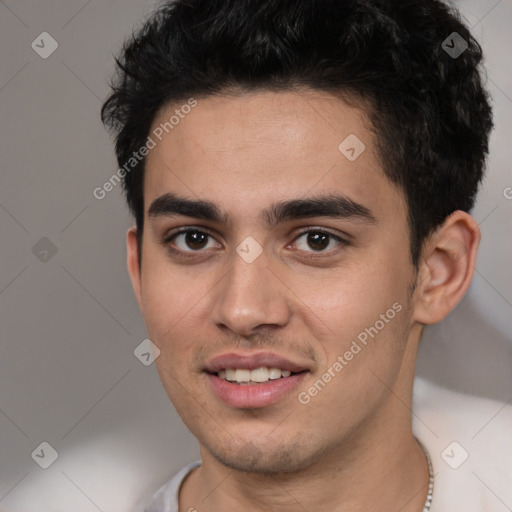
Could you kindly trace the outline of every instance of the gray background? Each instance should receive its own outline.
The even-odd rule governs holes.
[[[132,353],[147,335],[131,290],[125,266],[125,231],[132,224],[118,187],[102,200],[94,199],[92,189],[102,185],[117,169],[110,139],[99,121],[99,111],[113,68],[113,57],[132,28],[150,11],[155,2],[139,0],[10,1],[0,1],[0,47],[3,61],[0,75],[1,163],[0,215],[2,258],[0,282],[1,323],[0,394],[0,509],[7,512],[28,511],[93,511],[116,512],[137,510],[152,492],[198,454],[195,443],[175,413],[159,381],[154,365],[144,366]],[[489,172],[473,214],[484,232],[475,277],[469,294],[445,321],[426,330],[417,367],[420,374],[449,387],[508,402],[512,397],[512,277],[509,266],[512,259],[512,199],[512,177],[510,171],[512,120],[511,30],[512,0],[467,0],[459,5],[487,55],[488,81],[495,108],[496,129],[492,137]],[[42,469],[30,455],[45,440],[60,454],[48,469]],[[58,49],[46,59],[41,58],[30,45],[45,30],[58,42]],[[50,239],[58,252],[43,254],[49,244],[40,238]]]

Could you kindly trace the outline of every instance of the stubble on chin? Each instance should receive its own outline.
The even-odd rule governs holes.
[[[287,440],[269,443],[268,448],[263,444],[260,448],[250,441],[235,439],[221,448],[207,448],[210,454],[219,462],[226,467],[239,472],[270,476],[300,472],[312,465],[316,461],[322,458],[323,454],[317,452],[308,445],[307,439],[291,441]]]

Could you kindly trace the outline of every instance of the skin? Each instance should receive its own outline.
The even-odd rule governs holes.
[[[127,233],[128,266],[132,282],[150,337],[161,352],[155,362],[164,387],[182,419],[200,443],[202,465],[186,479],[180,493],[180,510],[216,511],[311,510],[339,511],[382,510],[421,511],[426,497],[428,477],[426,459],[411,431],[411,397],[417,351],[423,325],[438,322],[453,309],[467,290],[472,277],[480,235],[476,222],[465,212],[455,211],[425,243],[418,269],[411,264],[406,204],[402,191],[386,179],[376,149],[376,141],[365,112],[321,91],[263,92],[200,99],[194,109],[148,154],[144,187],[145,221],[142,242],[142,264],[139,268],[135,227]],[[268,350],[304,364],[310,370],[298,388],[271,406],[254,409],[235,409],[216,397],[202,368],[212,357],[235,350],[246,352]],[[289,219],[270,227],[260,214],[276,202],[339,193],[368,208],[375,219],[317,217]],[[371,326],[397,302],[403,309],[307,404],[300,403],[296,394],[309,389],[348,348],[360,332]],[[151,202],[166,193],[213,202],[226,218],[217,223],[184,216],[147,215]],[[167,240],[177,229],[191,226],[212,234],[204,248],[187,246],[185,236]],[[349,134],[355,134],[367,147],[355,161],[349,161],[337,148]],[[339,244],[333,238],[320,250],[301,234],[310,227],[345,238],[349,244]],[[253,263],[246,263],[235,250],[248,235],[254,238],[264,251]],[[154,120],[154,128],[171,117],[177,105],[166,106]],[[172,253],[172,247],[193,256],[188,258]]]

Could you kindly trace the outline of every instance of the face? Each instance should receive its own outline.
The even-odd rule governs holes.
[[[411,325],[410,288],[415,273],[410,259],[406,204],[402,195],[385,177],[375,149],[376,143],[364,112],[324,93],[310,91],[252,94],[201,99],[152,149],[147,158],[144,195],[145,214],[140,275],[132,263],[132,280],[151,339],[161,352],[155,363],[167,393],[190,431],[197,437],[203,450],[228,466],[239,470],[267,473],[298,470],[319,461],[327,453],[335,453],[352,436],[390,414],[388,386],[403,378],[404,370],[409,345]],[[152,130],[169,120],[179,106],[174,105],[159,112]],[[137,258],[133,232],[128,244],[132,262]]]

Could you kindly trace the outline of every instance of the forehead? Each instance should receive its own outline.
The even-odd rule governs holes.
[[[182,108],[186,101],[163,108],[155,118],[150,134],[157,144],[147,156],[145,183],[145,210],[154,199],[167,192],[173,192],[192,199],[204,199],[218,204],[221,209],[234,215],[255,216],[273,202],[317,195],[342,194],[362,204],[370,204],[372,211],[391,209],[397,214],[401,206],[405,215],[402,193],[385,177],[376,148],[375,135],[363,110],[327,93],[314,91],[297,92],[262,92],[233,96],[215,96],[199,99],[193,109]],[[161,141],[154,134],[160,134]]]

